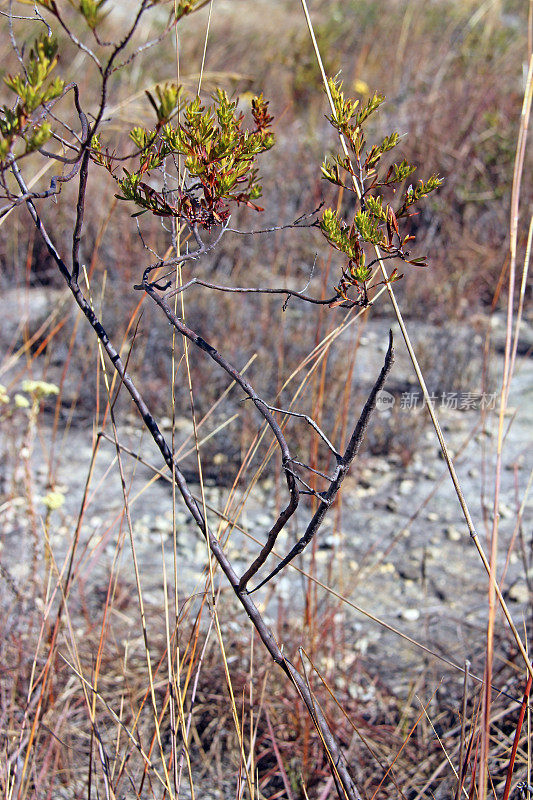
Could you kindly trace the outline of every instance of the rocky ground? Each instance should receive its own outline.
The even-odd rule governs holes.
[[[403,343],[397,335],[397,359],[390,380],[380,401],[369,436],[376,452],[381,439],[396,434],[404,449],[387,455],[366,453],[345,482],[341,510],[333,510],[317,537],[316,546],[297,559],[294,566],[309,571],[347,600],[338,607],[355,651],[375,658],[398,678],[398,667],[428,665],[423,652],[389,628],[395,628],[460,665],[481,648],[485,633],[487,578],[467,530],[462,513],[412,375]],[[465,362],[442,343],[451,333],[418,323],[412,327],[419,347],[438,352],[445,363],[436,369],[434,354],[428,360],[435,367],[430,383],[448,445],[457,455],[456,464],[463,490],[485,550],[489,551],[487,536],[491,526],[497,420],[494,395],[502,367],[503,322],[494,324],[493,337],[497,351],[491,360],[491,376],[485,393],[479,387],[481,338],[473,328],[454,328],[454,340],[469,341],[475,354]],[[533,418],[533,363],[530,357],[531,330],[525,326],[510,396],[500,498],[500,572],[503,588],[519,628],[523,616],[530,613],[532,504],[526,490],[531,470],[531,434]],[[146,603],[162,605],[163,551],[168,572],[172,570],[172,497],[170,485],[163,479],[153,481],[154,471],[124,453],[124,465],[136,546]],[[120,532],[124,530],[122,494],[113,443],[103,440],[97,457],[82,528],[79,566],[91,605],[100,603]],[[92,453],[91,432],[86,426],[71,426],[56,447],[57,485],[65,491],[65,505],[51,515],[50,540],[55,559],[62,563],[75,526]],[[247,533],[261,541],[275,516],[279,495],[272,476],[257,483],[228,538],[228,551],[239,572],[258,549]],[[180,592],[184,595],[202,590],[207,551],[188,514],[177,503],[176,515]],[[20,581],[29,564],[20,504],[4,508],[3,548],[2,559],[15,581]],[[256,594],[257,602],[266,606],[266,616],[275,615],[281,606],[296,615],[304,603],[305,591],[301,577],[289,566],[279,579]],[[358,363],[361,377],[372,372],[365,367],[379,363],[386,344],[387,320],[375,319],[365,327]],[[131,416],[120,428],[120,442],[159,469],[160,463],[156,449]],[[48,452],[52,420],[44,415],[33,461],[37,495],[45,496],[48,467],[38,451]],[[213,528],[219,525],[230,492],[210,476],[204,494]],[[276,551],[283,555],[305,528],[310,511],[303,503],[288,531],[280,536]],[[121,566],[122,584],[134,591],[130,547],[126,537]],[[191,432],[188,419],[178,419],[177,441],[185,441]],[[240,496],[238,492],[225,517],[234,518]],[[318,607],[326,601],[327,591],[318,587]],[[517,526],[517,512],[522,502],[521,526]],[[229,525],[223,524],[219,530],[229,534]]]

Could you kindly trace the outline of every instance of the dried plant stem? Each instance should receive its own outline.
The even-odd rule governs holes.
[[[491,702],[490,685],[492,681],[492,671],[494,651],[493,645],[496,607],[495,596],[497,585],[497,567],[501,477],[504,437],[505,417],[514,361],[512,354],[513,345],[512,338],[516,272],[516,256],[520,191],[525,153],[527,131],[530,115],[533,90],[533,54],[530,58],[515,157],[511,200],[510,237],[510,255],[508,289],[506,331],[503,373],[500,401],[496,455],[494,495],[489,578],[489,613],[487,629],[486,686],[483,709],[483,722],[481,742],[481,758],[479,778],[479,791],[481,800],[485,800],[487,792],[488,760],[490,741],[490,716]]]
[[[271,413],[269,407],[256,393],[250,384],[218,351],[192,330],[176,315],[164,299],[160,297],[152,285],[145,283],[145,290],[163,311],[175,329],[209,355],[246,393],[264,418],[274,434],[282,454],[282,463],[285,474],[289,497],[288,505],[280,513],[267,535],[267,540],[260,553],[242,577],[239,586],[241,590],[245,589],[247,582],[255,575],[267,558],[275,544],[278,535],[297,508],[299,500],[299,493],[294,475],[291,468],[292,457],[281,428]]]
[[[491,577],[491,567],[480,541],[463,492],[431,398],[410,338],[385,266],[379,249],[376,245],[374,248],[389,297],[425,400],[431,420],[460,505],[471,538],[477,550],[487,574]],[[494,590],[529,673],[533,677],[533,667],[513,619],[497,583],[491,580]],[[304,13],[323,80],[324,86],[333,115],[335,115],[335,110],[322,60],[315,35],[306,0],[301,0]],[[344,137],[339,133],[340,141],[346,158],[350,158]],[[354,189],[360,199],[361,191],[354,177]]]
[[[105,384],[108,395],[109,410],[115,443],[120,480],[123,497],[123,503],[129,537],[138,598],[140,619],[149,681],[150,695],[153,711],[153,717],[156,733],[166,784],[166,788],[172,800],[174,795],[166,762],[160,729],[151,658],[143,595],[139,567],[133,533],[128,492],[122,462],[122,457],[118,443],[118,433],[115,420],[108,376],[105,364],[103,348],[100,339],[99,346]],[[97,680],[95,676],[94,683],[97,689]],[[96,712],[93,706],[93,717]]]
[[[217,561],[273,660],[278,664],[300,695],[322,739],[327,756],[336,777],[340,797],[344,796],[350,800],[360,800],[360,795],[350,774],[346,760],[325,718],[305,681],[293,665],[289,662],[248,593],[240,587],[240,581],[221,544],[209,529],[205,518],[173,456],[172,452],[141,394],[127,372],[122,359],[110,340],[108,335],[77,282],[73,277],[47,232],[32,201],[29,197],[26,202],[29,213],[44,241],[48,251],[65,279],[74,299],[93,329],[118,374],[123,385],[131,397],[171,473],[186,506],[209,545],[209,549]],[[19,168],[14,163],[13,172],[21,190],[26,191],[26,186]],[[274,426],[278,432],[278,444],[283,448],[284,437],[273,419]],[[264,416],[271,415],[266,406],[262,407],[258,397],[256,404]],[[293,475],[288,472],[287,481],[292,495],[297,489],[292,490]],[[37,715],[32,725],[32,735],[36,733]],[[203,349],[208,347],[202,339]],[[26,761],[30,755],[28,747]],[[147,655],[149,661],[149,649]]]
[[[359,450],[372,413],[375,407],[377,395],[382,388],[392,367],[394,357],[392,331],[389,335],[389,346],[382,370],[368,398],[342,457],[338,457],[338,464],[328,489],[319,495],[320,501],[316,510],[303,535],[289,553],[276,567],[253,591],[260,588],[274,577],[299,554],[300,554],[315,535],[332,503],[336,497],[346,475]]]
[[[226,683],[228,690],[233,721],[239,745],[241,760],[241,766],[245,771],[250,798],[254,798],[253,776],[247,767],[247,761],[244,746],[243,733],[239,723],[238,714],[233,686],[227,660],[226,652],[219,619],[215,595],[214,570],[209,543],[206,539],[209,575],[208,580],[211,592],[212,606],[212,613],[225,675]],[[193,433],[200,487],[203,517],[207,522],[207,512],[203,474],[199,445],[195,405],[189,354],[189,341],[187,335],[181,330],[184,351],[191,412],[191,417],[193,424]],[[181,309],[182,319],[185,319],[185,308],[183,295],[181,295]],[[181,277],[181,271],[179,266],[179,270],[178,281]],[[174,318],[178,319],[173,311]]]
[[[510,754],[505,786],[504,791],[502,796],[502,800],[508,800],[511,786],[514,765],[519,743],[526,710],[527,709],[532,683],[532,676],[528,675],[526,685],[515,732],[512,749]]]
[[[468,682],[470,671],[470,663],[467,659],[465,662],[463,688],[463,694],[461,714],[461,732],[459,752],[459,769],[456,793],[455,794],[455,800],[459,800],[462,791],[464,791],[464,781],[466,774],[466,764],[464,764],[464,755],[466,736],[466,719],[468,704]]]

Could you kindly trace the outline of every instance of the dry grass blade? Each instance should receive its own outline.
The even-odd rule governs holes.
[[[80,5],[40,4],[34,19],[6,7],[5,93],[14,70],[24,85],[33,34],[59,33],[58,74],[77,76],[67,96],[26,114],[25,126],[50,122],[53,144],[45,149],[18,138],[3,158],[13,94],[0,111],[0,262],[5,265],[2,337],[6,347],[0,390],[0,550],[0,632],[5,650],[0,678],[0,791],[12,800],[46,796],[167,797],[312,800],[444,796],[479,798],[530,791],[530,713],[522,667],[530,620],[519,635],[511,617],[532,592],[527,516],[533,473],[526,469],[519,390],[529,391],[531,321],[527,305],[533,222],[520,233],[532,191],[523,178],[530,160],[526,139],[532,94],[533,0],[529,2],[527,63],[521,78],[518,57],[525,44],[524,10],[515,3],[423,3],[320,3],[314,8],[260,0],[248,7],[211,0],[134,1],[131,14],[118,2],[106,3],[103,16],[91,0]],[[346,86],[364,109],[372,85],[387,85],[392,104],[366,128],[379,136],[389,123],[415,134],[401,139],[402,156],[448,176],[441,193],[404,224],[433,258],[426,282],[412,269],[394,292],[385,265],[392,251],[362,238],[371,270],[366,298],[329,297],[339,252],[321,256],[320,210],[330,201],[342,226],[358,196],[346,183],[332,189],[316,174],[326,135],[322,85],[342,67]],[[385,352],[380,333],[398,323],[422,391],[400,340],[396,368],[386,388],[393,407],[376,407],[366,442],[317,537],[306,527],[327,498],[322,490],[350,444],[350,421],[357,418]],[[433,399],[449,389],[492,391],[498,367],[503,367],[499,431],[492,436],[492,407],[460,414]],[[233,171],[241,147],[269,145],[270,130],[278,140],[261,170],[269,205],[260,224],[250,223],[255,158]],[[192,135],[196,120],[211,115],[213,138],[166,151],[167,136]],[[57,396],[31,403],[18,393],[26,377],[57,383]],[[428,407],[444,460],[417,412],[402,415],[407,393]],[[195,158],[233,184],[231,206],[195,166]],[[491,556],[470,515],[479,489]],[[212,159],[227,121],[239,147]],[[147,297],[148,286],[191,333],[173,325]],[[128,186],[128,176],[146,191],[138,202],[111,195]],[[76,305],[69,312],[57,287],[66,282]],[[421,715],[414,698],[427,696],[440,687]],[[382,42],[394,41],[385,76]],[[495,483],[487,480],[494,450],[498,449]],[[510,225],[505,194],[514,172]],[[74,170],[52,205],[50,191]],[[488,627],[484,569],[492,592]],[[464,518],[478,554],[460,534]],[[506,264],[499,264],[509,231],[512,239]],[[386,290],[393,308],[374,307]],[[371,179],[360,182],[365,203]],[[483,367],[478,351],[486,332]]]
[[[378,247],[375,246],[376,255],[393,308],[418,380],[421,387],[425,402],[456,492],[470,535],[481,558],[483,564],[514,637],[529,672],[533,677],[533,667],[499,586],[494,579],[490,562],[485,553],[480,541],[463,492],[430,395],[397,301]],[[324,83],[325,89],[333,116],[335,116],[335,110],[322,60],[314,32],[306,1],[301,0],[305,16]],[[349,160],[349,153],[342,135],[340,135],[341,142],[345,155]],[[527,97],[531,92],[531,68],[528,78]],[[354,182],[354,191],[359,194],[358,184]],[[527,118],[523,116],[521,124],[527,124]]]
[[[514,766],[526,710],[528,704],[532,682],[532,676],[528,675],[522,703],[519,716],[516,727],[511,754],[510,755],[504,791],[502,796],[502,800],[508,800],[510,792]]]
[[[174,796],[163,747],[160,728],[159,714],[157,706],[151,660],[151,656],[146,619],[140,573],[135,544],[130,510],[128,493],[119,444],[119,438],[114,415],[110,383],[103,351],[100,346],[100,356],[105,386],[107,393],[109,413],[112,425],[117,455],[117,460],[124,503],[124,509],[131,549],[139,607],[140,619],[147,666],[151,701],[153,710],[153,718],[166,782],[165,787],[172,800]],[[84,273],[88,289],[90,290],[88,275]]]
[[[510,241],[510,257],[506,335],[502,385],[500,399],[496,456],[494,497],[489,579],[489,615],[487,633],[487,662],[486,667],[487,687],[491,686],[494,654],[493,650],[495,617],[495,594],[499,592],[496,570],[497,570],[500,494],[505,417],[514,362],[512,337],[515,293],[516,267],[516,250],[521,179],[525,154],[526,138],[530,115],[533,92],[533,55],[530,57],[516,151],[511,200]],[[485,800],[487,790],[488,764],[490,741],[490,719],[491,701],[490,688],[487,688],[484,702],[484,725],[481,743],[481,768],[479,778],[479,790],[481,800]],[[522,642],[516,639],[528,666],[530,677],[533,677],[533,671]]]

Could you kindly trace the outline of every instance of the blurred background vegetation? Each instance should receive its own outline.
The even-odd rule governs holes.
[[[527,32],[527,4],[516,0],[441,0],[432,3],[425,0],[318,0],[311,5],[318,42],[329,74],[341,73],[345,91],[363,99],[375,91],[386,94],[387,101],[370,123],[369,138],[396,130],[402,135],[398,156],[420,166],[420,178],[436,172],[445,178],[443,186],[422,204],[420,212],[410,219],[411,232],[418,237],[412,253],[429,256],[429,268],[408,267],[396,290],[406,317],[436,323],[464,322],[475,328],[487,312],[506,301],[501,289],[507,240],[513,160],[522,99]],[[317,208],[322,201],[336,205],[336,190],[321,178],[320,166],[325,154],[336,150],[336,136],[326,119],[327,104],[310,39],[298,2],[223,0],[213,5],[202,85],[206,100],[217,85],[240,97],[245,111],[253,93],[264,92],[275,118],[276,147],[261,159],[264,214],[245,209],[233,217],[231,226],[246,231],[287,223]],[[339,322],[343,310],[329,313],[292,301],[283,314],[281,298],[253,295],[234,297],[195,288],[189,291],[188,321],[238,365],[244,365],[253,352],[259,356],[249,374],[259,391],[271,395],[280,389],[287,364],[296,364],[307,355],[310,329],[316,343]],[[340,253],[332,253],[317,229],[302,229],[252,236],[228,233],[213,252],[184,271],[184,279],[195,274],[222,284],[303,288],[311,277],[310,292],[329,295],[343,265]],[[92,169],[82,254],[91,275],[93,296],[99,298],[105,274],[105,299],[101,300],[103,319],[113,336],[123,337],[140,297],[130,290],[154,255],[144,249],[130,205],[114,198],[116,187],[104,170]],[[127,134],[135,124],[153,124],[153,111],[143,90],[176,78],[176,44],[173,33],[112,78],[110,111],[101,133],[102,144],[120,153],[130,151]],[[3,287],[61,288],[60,277],[24,215],[17,212],[0,229],[0,268]],[[166,325],[146,302],[128,368],[147,382],[148,399],[168,412],[167,386],[171,352],[165,341]],[[206,7],[179,23],[180,81],[189,95],[196,93],[210,8]],[[68,41],[63,42],[58,72],[67,80],[78,79],[86,105],[99,86],[91,61]],[[60,246],[68,249],[74,214],[74,182],[65,186],[57,203],[41,203],[40,210]],[[225,380],[201,357],[193,365],[203,389],[198,411],[205,412],[225,388]],[[329,356],[326,369],[331,408],[340,402],[345,388],[345,347]],[[455,338],[448,328],[442,371],[456,371],[458,389],[463,371],[466,335]],[[159,221],[146,215],[138,220],[145,244],[157,252],[165,252],[170,236]],[[166,4],[153,8],[138,36],[139,44],[157,34],[169,8]],[[110,4],[103,31],[116,36],[124,22],[125,4]],[[50,359],[60,363],[66,352],[70,327],[58,332]],[[94,388],[82,381],[76,390],[89,411],[94,405]],[[5,36],[4,73],[16,67],[8,40]],[[528,209],[532,198],[531,182],[524,182],[521,208]],[[374,315],[391,313],[384,297],[370,311]],[[435,367],[435,349],[429,348],[427,363]],[[187,389],[177,387],[178,401],[186,401]],[[78,337],[78,352],[85,352],[87,343]],[[245,421],[254,411],[239,407]],[[519,261],[526,243],[520,240]]]
[[[346,93],[365,99],[376,90],[388,100],[370,123],[369,139],[398,130],[402,138],[398,155],[420,166],[421,178],[437,172],[446,180],[410,221],[418,255],[428,254],[429,268],[409,267],[395,289],[412,330],[430,390],[481,389],[480,337],[490,326],[490,314],[504,308],[511,182],[524,85],[528,4],[517,0],[315,0],[310,7],[327,73],[341,73]],[[237,97],[246,112],[252,94],[263,92],[275,117],[276,146],[261,159],[264,213],[243,209],[232,217],[232,227],[243,232],[283,225],[325,203],[336,205],[337,193],[321,178],[320,165],[326,153],[337,150],[336,136],[326,119],[327,102],[300,4],[294,0],[217,0],[213,4],[202,85],[205,100],[218,85]],[[58,382],[60,393],[43,401],[44,412],[55,412],[52,443],[42,469],[52,487],[63,428],[76,424],[88,435],[98,397],[105,404],[96,345],[77,318],[61,279],[23,208],[0,220],[1,339],[12,389],[26,373]],[[164,253],[170,236],[158,219],[139,217],[140,237],[130,205],[115,199],[116,186],[104,170],[91,168],[82,255],[90,278],[92,299],[110,335],[129,352],[128,365],[154,410],[170,418],[171,337],[165,320],[132,287],[155,256],[145,248]],[[246,374],[259,394],[282,405],[292,399],[296,384],[283,389],[286,378],[344,318],[344,309],[321,309],[291,301],[283,312],[283,298],[253,295],[231,296],[193,287],[187,294],[187,322],[240,368],[256,355]],[[295,618],[290,600],[279,600],[278,631],[289,641],[298,642],[303,626],[338,680],[344,706],[367,736],[394,754],[402,747],[419,710],[410,687],[409,706],[385,685],[384,674],[398,665],[378,648],[379,669],[370,676],[338,618],[339,608],[332,600],[312,616],[309,588],[305,616]],[[304,288],[310,279],[309,293],[330,295],[343,262],[317,230],[309,227],[253,236],[228,232],[214,251],[184,267],[184,280],[195,275],[226,285]],[[391,309],[383,296],[359,324],[346,330],[298,397],[298,411],[312,413],[339,442],[376,375],[376,360],[361,350],[368,315],[380,318],[376,339],[386,338]],[[112,78],[108,116],[100,132],[103,146],[130,153],[129,130],[136,124],[153,125],[153,111],[143,90],[176,78],[176,44],[173,31],[155,49],[149,50]],[[239,423],[227,427],[201,450],[206,478],[230,485],[257,429],[255,410],[234,392],[211,412],[210,430],[238,413]],[[229,714],[218,649],[210,646],[199,687],[198,740],[215,763],[222,782]],[[302,762],[317,784],[327,778],[321,748],[297,704],[283,695],[266,667],[256,665],[255,686],[268,679],[274,688],[278,727],[287,731],[281,746],[292,777],[299,769],[296,741],[304,741]],[[36,543],[37,517],[33,514],[30,454],[21,478],[21,446],[27,441],[8,417],[3,440],[2,502],[13,507],[12,534],[28,524],[12,501],[26,496]],[[374,453],[386,455],[399,474],[414,455],[424,426],[420,415],[399,415],[375,419],[367,442]],[[208,5],[179,24],[180,81],[189,95],[196,93],[209,13]],[[397,770],[411,776],[405,796],[416,797],[423,776],[433,775],[438,747],[425,721],[404,749]],[[93,63],[68,40],[62,40],[58,74],[79,82],[85,110],[97,103],[99,86]],[[39,209],[61,252],[70,253],[76,186],[66,183],[57,202],[39,202]],[[197,415],[208,413],[228,384],[201,353],[191,360]],[[231,619],[226,636],[240,692],[252,672],[240,623]],[[92,589],[79,603],[89,634],[82,634],[89,665],[98,632],[94,619],[107,601]],[[112,2],[101,35],[119,38],[132,4]],[[159,32],[169,4],[151,9],[137,38],[139,45]],[[88,724],[85,708],[60,692],[74,736]],[[359,744],[353,747],[369,775],[368,786],[375,787],[386,770]],[[111,697],[115,686],[118,647],[105,653],[103,684]],[[455,725],[459,679],[450,701],[443,686],[442,725]],[[149,611],[155,652],[165,652],[158,603]],[[5,26],[0,76],[18,68]],[[142,698],[145,662],[132,658],[132,695]],[[31,664],[18,633],[18,616],[9,664]],[[188,385],[177,379],[176,415],[189,413]],[[311,450],[316,469],[326,468],[311,445],[312,431],[298,430],[300,448]],[[273,774],[272,792],[284,790],[273,750],[264,771]],[[128,584],[117,590],[119,611],[131,610],[133,594]],[[35,38],[35,26],[16,22],[18,42]],[[533,186],[525,179],[520,208],[531,209]],[[353,731],[335,708],[343,740],[352,741]],[[23,165],[26,176],[36,175],[42,163],[32,156]],[[77,771],[76,754],[69,756],[69,798]],[[262,459],[267,445],[241,477],[243,486]],[[372,685],[365,696],[354,681],[354,662],[357,656],[358,679]],[[526,225],[520,226],[518,263],[524,259]],[[72,24],[82,38],[88,34],[73,11]],[[11,695],[25,701],[25,677]],[[394,373],[389,388],[397,393],[414,386],[394,384]],[[432,325],[432,336],[416,328],[419,321]],[[263,722],[258,743],[271,742]],[[63,667],[64,686],[71,686],[72,673]],[[44,172],[37,185],[47,187],[51,172]],[[6,713],[16,731],[17,708]],[[29,641],[41,623],[31,618]],[[271,478],[264,497],[277,495]],[[185,465],[196,475],[195,453]],[[66,523],[61,534],[67,542],[72,526]],[[350,573],[350,592],[360,579]],[[531,174],[531,150],[524,171]],[[384,554],[376,551],[377,570]]]

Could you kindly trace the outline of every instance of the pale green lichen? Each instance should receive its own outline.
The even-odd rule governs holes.
[[[56,510],[62,507],[65,501],[65,495],[61,492],[56,490],[54,491],[50,491],[43,499],[43,504],[51,511]]]
[[[14,403],[16,408],[29,408],[30,404],[29,400],[23,394],[17,393],[14,398]]]
[[[25,380],[22,384],[22,390],[31,395],[36,399],[40,399],[46,396],[53,395],[58,395],[59,391],[59,387],[55,384],[40,380]]]

